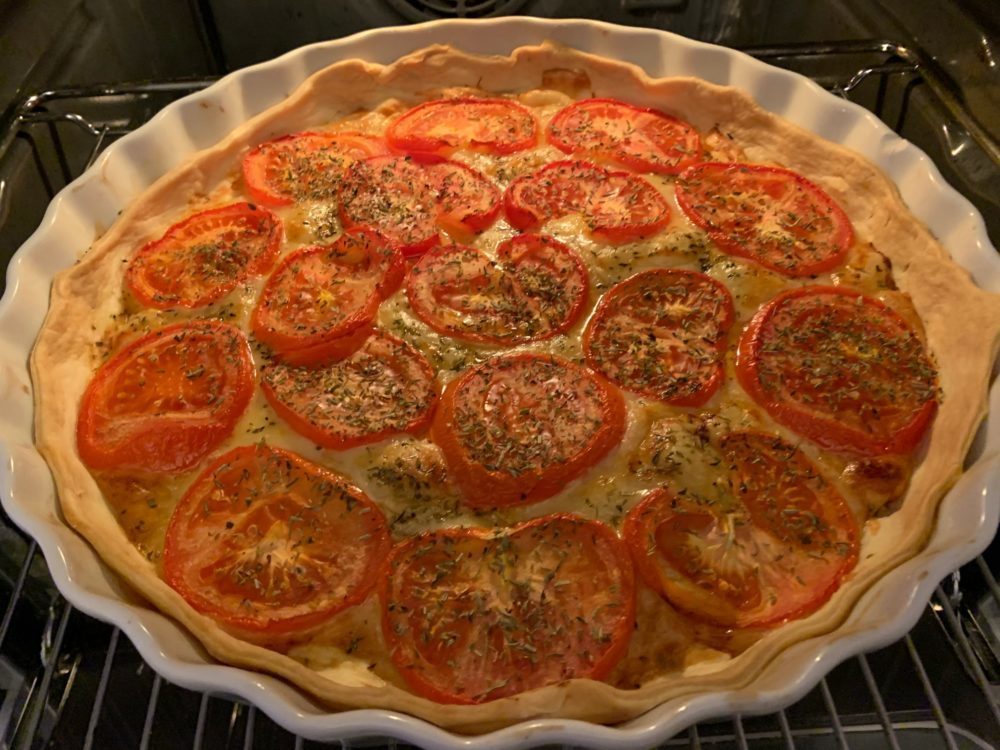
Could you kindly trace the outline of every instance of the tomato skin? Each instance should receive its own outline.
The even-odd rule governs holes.
[[[356,160],[389,153],[389,149],[380,139],[353,132],[334,133],[314,132],[301,132],[280,137],[261,144],[250,150],[243,159],[242,170],[246,187],[254,200],[265,205],[279,207],[289,205],[299,200],[331,198],[343,170]],[[288,181],[296,182],[295,187],[288,185]],[[308,188],[303,192],[302,184]]]
[[[500,211],[500,194],[496,187],[480,173],[462,164],[428,154],[374,157],[354,162],[341,185],[340,216],[345,227],[368,226],[385,234],[407,258],[417,257],[441,242],[441,230],[461,241],[468,241],[494,223]]]
[[[510,224],[521,231],[534,230],[546,222],[573,213],[582,214],[593,236],[611,244],[619,244],[650,236],[666,227],[670,219],[670,209],[665,199],[652,185],[640,177],[624,171],[613,171],[589,162],[577,160],[564,160],[550,163],[533,173],[514,180],[503,194],[504,210]]]
[[[352,331],[316,344],[287,350],[277,355],[277,359],[284,364],[295,367],[319,367],[346,359],[359,350],[373,333],[374,329],[374,323],[369,320]]]
[[[342,450],[379,441],[400,433],[420,434],[430,423],[437,400],[436,374],[422,354],[409,344],[380,330],[375,330],[359,349],[345,359],[318,367],[291,367],[285,364],[276,364],[264,369],[261,385],[264,395],[276,413],[296,431],[324,448]]]
[[[677,174],[693,163],[701,160],[701,141],[697,131],[690,124],[656,109],[639,107],[611,98],[594,98],[578,101],[559,111],[551,120],[548,127],[548,141],[566,154],[580,154],[599,160],[609,160],[635,171],[665,174]],[[603,116],[608,120],[603,125],[594,121]],[[616,126],[619,121],[624,123],[624,128]],[[625,129],[625,133],[613,131]]]
[[[739,384],[776,420],[825,449],[859,455],[906,454],[915,449],[930,426],[937,409],[936,374],[920,340],[899,315],[883,303],[846,287],[806,286],[783,292],[762,307],[744,330],[737,349],[736,368]],[[818,385],[803,380],[815,368],[824,368],[823,382]]]
[[[845,212],[822,188],[792,170],[753,164],[707,162],[693,165],[679,175],[676,192],[677,201],[688,218],[708,233],[710,237],[725,253],[751,260],[768,269],[790,278],[810,276],[831,270],[842,264],[854,240],[853,227]],[[772,219],[783,233],[776,236],[773,230],[764,231]],[[794,203],[778,213],[781,201],[789,198]]]
[[[442,449],[450,474],[467,505],[479,509],[527,505],[550,497],[607,455],[620,442],[625,430],[626,413],[623,397],[613,385],[587,369],[553,356],[522,353],[502,355],[467,370],[448,384],[443,394],[431,428],[431,438]]]
[[[82,461],[93,470],[121,470],[155,473],[175,473],[193,468],[229,435],[252,397],[254,372],[248,341],[237,328],[220,322],[200,321],[171,325],[155,330],[128,345],[99,367],[83,395],[77,425],[77,446]]]
[[[628,552],[610,526],[565,513],[536,518],[498,533],[480,528],[449,528],[428,532],[395,546],[380,585],[382,628],[393,662],[410,687],[424,697],[443,703],[468,705],[493,700],[571,678],[606,678],[627,651],[635,617],[635,579]],[[477,602],[499,596],[511,604],[481,605]],[[544,658],[555,653],[560,659]]]
[[[126,270],[125,285],[136,299],[145,306],[160,309],[180,308],[191,309],[207,306],[219,300],[249,276],[262,274],[270,270],[279,252],[283,233],[281,220],[267,209],[241,202],[199,212],[171,226],[161,237],[146,244],[132,257]]]
[[[380,302],[394,292],[401,283],[405,270],[403,256],[381,235],[367,228],[353,228],[344,233],[333,244],[301,248],[286,256],[267,282],[252,316],[251,324],[255,337],[272,349],[282,361],[296,365],[315,364],[347,357],[361,346],[371,331]]]
[[[837,490],[796,447],[773,435],[750,431],[729,433],[721,441],[722,462],[729,470],[728,482],[732,496],[728,501],[676,494],[665,486],[648,493],[626,516],[622,535],[632,554],[638,574],[645,583],[678,608],[703,621],[728,628],[769,628],[813,613],[830,598],[857,563],[860,544],[859,526]]]
[[[732,298],[727,288],[719,282],[701,273],[676,269],[654,269],[636,274],[611,288],[602,298],[584,333],[583,348],[588,364],[624,389],[678,406],[692,407],[704,405],[719,388],[724,378],[723,356],[734,313]],[[689,308],[679,321],[668,309],[652,311],[653,320],[646,319],[647,310],[635,309],[655,296],[659,302],[665,294],[677,306]],[[679,354],[660,352],[659,340],[681,339],[685,349]],[[668,369],[662,370],[664,360]]]
[[[412,266],[408,277],[406,291],[410,305],[416,315],[438,333],[461,340],[494,345],[510,345],[548,339],[570,328],[582,315],[588,295],[589,282],[587,268],[574,250],[552,238],[536,234],[521,234],[498,246],[496,263],[478,249],[458,245],[440,246],[429,251]]]
[[[424,102],[409,110],[394,120],[387,129],[386,138],[390,146],[400,151],[431,153],[446,155],[463,148],[500,155],[504,155],[530,148],[537,143],[537,122],[530,110],[511,100],[466,97]]]
[[[211,617],[226,629],[250,641],[266,644],[305,634],[337,613],[363,601],[375,587],[385,560],[392,547],[385,518],[377,505],[344,477],[282,449],[260,444],[238,447],[218,457],[197,477],[174,509],[166,534],[163,559],[165,580],[196,610]]]

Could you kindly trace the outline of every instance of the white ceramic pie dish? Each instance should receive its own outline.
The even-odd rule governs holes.
[[[640,65],[652,76],[692,75],[745,89],[763,106],[820,135],[866,155],[896,182],[907,204],[983,288],[1000,293],[1000,261],[974,208],[946,184],[927,156],[898,137],[865,110],[831,96],[806,79],[766,65],[744,55],[661,32],[584,21],[507,20],[443,23],[372,31],[338,41],[313,45],[229,76],[208,89],[169,106],[144,127],[110,147],[91,169],[56,197],[37,231],[17,254],[9,269],[8,289],[0,305],[0,389],[5,407],[0,414],[0,493],[10,517],[38,540],[58,588],[81,610],[120,626],[149,663],[168,680],[189,688],[238,696],[255,704],[289,730],[319,740],[382,734],[431,747],[499,748],[562,742],[593,747],[622,748],[649,746],[707,716],[770,711],[798,699],[840,660],[897,639],[913,625],[939,579],[984,548],[996,529],[1000,494],[1000,418],[986,424],[975,447],[978,459],[943,503],[938,524],[926,551],[890,573],[867,592],[846,622],[835,633],[792,646],[745,689],[696,695],[673,701],[617,728],[553,719],[531,721],[475,738],[449,734],[425,722],[388,711],[362,710],[331,714],[279,679],[213,663],[196,642],[171,620],[145,607],[119,586],[88,545],[61,521],[49,471],[32,445],[32,401],[26,361],[45,313],[51,276],[74,261],[115,220],[117,213],[156,179],[198,150],[216,143],[246,119],[279,102],[312,72],[342,59],[359,58],[383,64],[429,44],[447,42],[470,52],[507,54],[515,47],[551,39],[580,49]],[[992,414],[1000,414],[1000,386],[991,391]]]

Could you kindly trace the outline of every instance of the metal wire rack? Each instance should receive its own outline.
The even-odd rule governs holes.
[[[151,671],[120,631],[76,611],[56,590],[36,545],[0,514],[0,750],[46,748],[300,748],[321,746],[291,735],[247,704],[178,688]],[[765,749],[927,748],[951,750],[1000,747],[1000,592],[986,555],[942,581],[918,625],[898,643],[843,663],[800,702],[775,714],[699,724],[662,747]],[[995,241],[1000,235],[1000,208],[996,193],[982,190],[982,174],[996,179],[1000,147],[964,107],[953,86],[916,50],[888,42],[850,42],[746,50],[764,60],[808,74],[825,87],[864,106],[929,152],[950,180],[982,209]],[[53,194],[88,167],[110,142],[139,126],[171,100],[209,85],[212,78],[60,89],[28,96],[8,109],[0,135],[0,255],[6,259],[36,225]],[[403,747],[389,739],[342,742],[343,747]],[[980,160],[969,170],[969,154]]]

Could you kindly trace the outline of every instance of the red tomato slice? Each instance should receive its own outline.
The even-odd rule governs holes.
[[[163,559],[165,580],[194,608],[216,620],[227,629],[259,642],[312,629],[333,615],[364,600],[374,588],[385,559],[393,548],[384,516],[377,505],[344,477],[290,452],[261,444],[238,447],[220,456],[201,473],[175,507],[166,534]]]
[[[812,286],[785,291],[761,308],[744,331],[737,351],[737,375],[742,387],[778,421],[826,449],[863,455],[910,452],[918,445],[936,413],[937,375],[920,338],[900,316],[881,302],[844,287]]]
[[[637,107],[614,99],[598,98],[579,101],[559,111],[550,122],[548,128],[548,141],[566,154],[582,154],[598,160],[608,160],[637,171],[676,174],[701,159],[701,141],[698,133],[689,123],[654,109]]]
[[[571,327],[582,314],[588,291],[588,277],[585,265],[573,250],[552,238],[525,233],[503,243],[498,249],[496,262],[477,249],[458,245],[441,246],[426,253],[412,268],[407,280],[407,296],[415,314],[439,333],[464,340],[482,343],[511,345],[548,338]]]
[[[526,230],[538,227],[546,222],[573,213],[582,214],[592,234],[613,245],[657,234],[669,223],[670,216],[668,203],[653,186],[641,178],[626,172],[612,171],[585,161],[556,161],[531,174],[523,176],[512,182],[504,195],[504,207],[509,222],[517,229]]]
[[[746,164],[706,163],[692,166],[683,172],[677,181],[676,196],[683,211],[696,224],[706,230],[713,241],[726,253],[752,260],[771,270],[788,277],[810,276],[830,270],[841,264],[854,240],[852,225],[841,207],[822,189],[795,172],[774,167]]]
[[[401,253],[379,234],[364,228],[355,228],[340,236],[333,244],[300,249],[284,258],[265,286],[252,318],[252,328],[257,339],[272,348],[282,360],[290,364],[310,364],[347,356],[361,346],[369,332],[380,302],[400,286],[405,269]],[[351,335],[364,327],[364,334]]]
[[[566,514],[544,516],[509,529],[452,528],[426,533],[395,547],[381,591],[383,632],[393,661],[408,684],[420,694],[437,702],[471,704],[492,700],[573,678],[605,678],[627,650],[635,616],[634,574],[627,550],[611,529],[604,524]]]
[[[305,132],[284,136],[258,145],[245,156],[243,162],[243,175],[248,191],[255,200],[266,205],[281,206],[304,200],[332,200],[336,195],[345,171],[356,160],[389,153],[385,143],[379,138],[356,133],[327,133]]]
[[[202,321],[170,325],[152,332],[126,346],[98,369],[82,397],[77,427],[77,446],[82,459],[91,469],[170,473],[191,469],[229,435],[252,397],[254,372],[249,345],[244,335],[237,328],[220,322]]]
[[[498,357],[466,371],[447,385],[432,426],[432,438],[442,449],[451,476],[469,506],[482,509],[529,504],[550,497],[603,458],[622,438],[625,427],[625,407],[621,395],[614,387],[585,368],[555,357],[533,354],[512,354]]]
[[[584,333],[583,346],[588,364],[625,389],[678,406],[701,406],[712,397],[722,383],[724,374],[723,359],[728,331],[733,322],[733,300],[725,286],[705,274],[674,269],[657,269],[640,273],[614,286],[604,295]]]
[[[341,219],[345,226],[367,225],[377,229],[389,237],[407,257],[418,256],[440,241],[439,231],[443,230],[462,240],[467,240],[492,225],[499,212],[499,193],[496,187],[478,172],[459,163],[431,157],[383,156],[357,162],[349,170],[342,185],[341,202]]]
[[[270,269],[279,252],[282,235],[281,220],[268,210],[246,203],[236,203],[230,205],[201,212],[171,226],[162,237],[143,246],[130,260],[125,276],[125,284],[141,304],[158,309],[203,307],[219,300],[249,276],[265,273]]]
[[[459,98],[426,102],[410,109],[390,124],[385,137],[391,146],[402,151],[447,154],[460,149],[468,149],[497,154],[508,154],[533,147],[537,141],[537,121],[529,110],[512,100],[500,99]]]
[[[752,432],[736,432],[723,437],[721,448],[726,466],[730,466],[733,498],[699,498],[690,494],[676,495],[666,488],[651,491],[627,516],[622,530],[642,580],[679,608],[709,622],[728,627],[774,626],[810,614],[827,601],[857,562],[860,536],[857,523],[837,490],[797,448],[775,436]]]
[[[296,367],[280,364],[263,369],[262,385],[265,396],[280,417],[290,424],[293,429],[323,447],[340,450],[378,441],[399,433],[419,433],[429,425],[437,397],[435,373],[424,357],[411,345],[377,329],[359,349],[345,359],[322,367]]]
[[[732,298],[725,285],[703,274],[687,270],[657,269],[639,273],[614,286],[603,297],[584,334],[583,346],[588,363],[614,382],[627,390],[679,406],[701,406],[716,392],[724,377],[723,357],[734,314]]]

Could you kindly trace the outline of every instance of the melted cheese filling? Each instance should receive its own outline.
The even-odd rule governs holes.
[[[573,328],[553,338],[505,350],[550,353],[582,364],[581,334],[600,297],[610,286],[645,269],[677,267],[703,272],[723,283],[732,294],[736,312],[725,359],[726,381],[707,405],[698,409],[677,408],[623,391],[628,409],[627,429],[619,448],[552,498],[527,506],[480,514],[464,506],[448,479],[440,450],[427,439],[402,436],[345,451],[322,450],[286,425],[267,404],[259,388],[232,435],[216,452],[263,439],[347,476],[379,504],[396,540],[445,526],[506,526],[554,512],[569,512],[600,520],[619,530],[624,516],[648,490],[665,484],[709,497],[721,478],[694,435],[699,414],[709,414],[728,429],[758,429],[782,436],[801,448],[835,482],[860,522],[904,493],[911,466],[905,461],[888,472],[820,451],[777,424],[740,389],[734,377],[735,345],[740,333],[760,305],[788,287],[809,284],[845,284],[885,301],[920,331],[920,325],[907,298],[893,289],[889,267],[876,249],[857,241],[843,267],[815,278],[791,280],[718,251],[703,232],[686,218],[675,199],[672,179],[643,174],[669,201],[672,220],[663,232],[644,240],[612,247],[592,239],[579,216],[566,216],[539,229],[575,249],[590,271],[590,296],[585,313]],[[685,617],[640,583],[637,624],[628,653],[608,681],[623,687],[636,687],[657,675],[721,659],[748,646],[759,634],[727,631]],[[372,594],[367,601],[334,617],[324,627],[284,646],[290,657],[343,683],[377,685],[384,679],[403,685],[390,661],[380,632],[377,596]],[[198,472],[152,483],[143,478],[98,478],[127,535],[159,570],[165,529],[176,502]],[[441,388],[465,367],[483,362],[503,349],[462,342],[436,333],[412,313],[402,288],[380,306],[377,325],[416,346],[436,370]],[[126,338],[180,319],[217,317],[249,330],[249,317],[265,279],[256,279],[239,287],[217,304],[193,312],[144,310],[125,298],[124,312],[109,324],[103,343],[104,352],[115,352]],[[332,241],[341,231],[335,204],[312,202],[276,210],[285,225],[284,255],[306,245]],[[566,156],[549,145],[503,157],[461,151],[452,157],[486,174],[503,190],[513,179]],[[407,107],[390,101],[379,110],[351,117],[328,128],[382,134],[389,120]],[[553,90],[521,94],[519,101],[533,110],[541,127],[572,99]],[[498,244],[518,233],[502,218],[471,243],[495,259]],[[233,166],[232,179],[212,193],[208,206],[246,199],[237,164]],[[732,160],[732,142],[703,134],[712,158]]]

